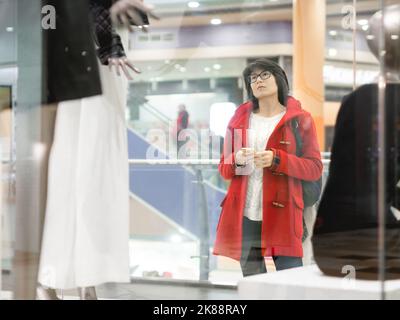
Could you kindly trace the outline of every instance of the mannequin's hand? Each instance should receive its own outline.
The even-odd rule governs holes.
[[[274,156],[273,151],[267,150],[269,151],[266,151],[256,152],[254,158],[255,167],[258,168],[267,168],[272,166],[273,158]]]
[[[113,67],[115,67],[117,75],[120,76],[121,74],[120,70],[122,69],[123,72],[128,80],[133,80],[133,79],[129,72],[128,68],[134,71],[135,73],[140,74],[141,72],[138,68],[133,65],[126,57],[123,57],[119,58],[111,58],[108,60],[109,64],[108,63],[110,71],[112,71]]]
[[[133,29],[129,20],[136,25],[140,26],[144,25],[144,22],[138,11],[142,13],[146,14],[159,21],[159,17],[154,14],[151,7],[143,3],[143,0],[119,0],[112,6],[110,10],[111,18],[114,24],[119,25],[121,24],[133,33]],[[142,28],[143,32],[147,32],[147,28]]]

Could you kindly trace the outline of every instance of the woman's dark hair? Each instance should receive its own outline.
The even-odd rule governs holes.
[[[253,72],[257,70],[268,71],[274,76],[278,89],[278,99],[280,103],[285,107],[289,93],[289,85],[287,77],[285,72],[278,64],[271,60],[265,58],[261,58],[256,60],[248,65],[244,71],[243,70],[243,75],[249,99],[252,101],[254,110],[259,109],[259,105],[258,100],[253,94],[249,77]]]

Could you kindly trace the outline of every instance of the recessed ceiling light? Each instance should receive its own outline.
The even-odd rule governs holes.
[[[219,64],[214,64],[213,67],[215,70],[219,70],[223,67]]]
[[[186,72],[186,68],[184,67],[182,67],[178,70],[180,70],[180,72]]]
[[[329,33],[329,35],[334,36],[336,36],[337,35],[337,31],[335,30],[330,30]]]
[[[200,6],[199,2],[195,1],[191,1],[187,3],[188,7],[193,8],[198,8]]]
[[[359,21],[358,19],[358,24],[362,26],[367,25],[368,24],[368,20],[364,19],[360,19]]]
[[[366,31],[369,29],[369,25],[367,24],[365,25],[363,25],[362,28],[365,32]]]
[[[14,28],[12,27],[7,27],[6,30],[8,32],[13,32],[14,30]]]
[[[399,39],[399,35],[391,35],[391,39],[394,40],[398,40]]]
[[[210,72],[211,70],[211,68],[209,67],[205,67],[204,70],[206,72]]]
[[[217,18],[214,18],[209,22],[213,25],[220,25],[222,23],[221,19]]]

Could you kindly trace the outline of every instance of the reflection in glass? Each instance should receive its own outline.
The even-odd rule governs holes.
[[[348,265],[354,267],[356,279],[400,279],[400,226],[397,212],[399,195],[398,182],[400,177],[399,166],[399,156],[400,86],[398,76],[400,72],[400,44],[397,39],[393,40],[392,35],[400,32],[400,5],[385,7],[384,24],[381,24],[382,13],[378,12],[370,18],[368,32],[364,35],[371,50],[380,61],[383,55],[382,67],[386,72],[381,73],[379,84],[375,83],[363,85],[343,100],[336,123],[329,177],[319,208],[313,241],[315,258],[319,267],[327,274],[343,278],[343,268]],[[380,207],[383,203],[384,222],[386,227],[384,240],[385,252],[380,241],[382,236],[381,230]],[[381,278],[381,254],[384,258],[385,278]],[[384,32],[386,41],[380,42],[380,32]],[[386,173],[383,175],[379,166],[382,161]],[[382,118],[380,110],[382,106],[387,114]],[[384,55],[380,49],[382,42],[384,46]],[[382,135],[387,137],[381,141]],[[381,101],[381,87],[383,95]],[[381,86],[382,80],[385,87]],[[384,119],[382,124],[379,120]]]

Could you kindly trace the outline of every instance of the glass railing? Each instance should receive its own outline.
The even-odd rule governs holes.
[[[220,204],[225,195],[229,182],[223,181],[219,188],[205,180],[205,176],[212,177],[220,176],[217,167],[219,163],[219,159],[155,159],[151,160],[141,159],[130,159],[131,190],[133,197],[141,200],[131,200],[131,224],[134,229],[131,233],[131,275],[134,279],[138,277],[148,279],[198,281],[216,284],[236,285],[238,280],[242,277],[239,265],[236,261],[226,258],[212,255],[213,244],[215,239],[216,229],[221,209]],[[329,172],[329,154],[323,154],[324,158],[323,182],[324,184]],[[143,229],[138,226],[143,226],[145,222],[154,224],[154,228],[147,227]],[[142,201],[148,205],[144,211]],[[182,167],[190,168],[189,172]],[[165,227],[158,228],[161,224]],[[274,267],[271,260],[270,265]]]

